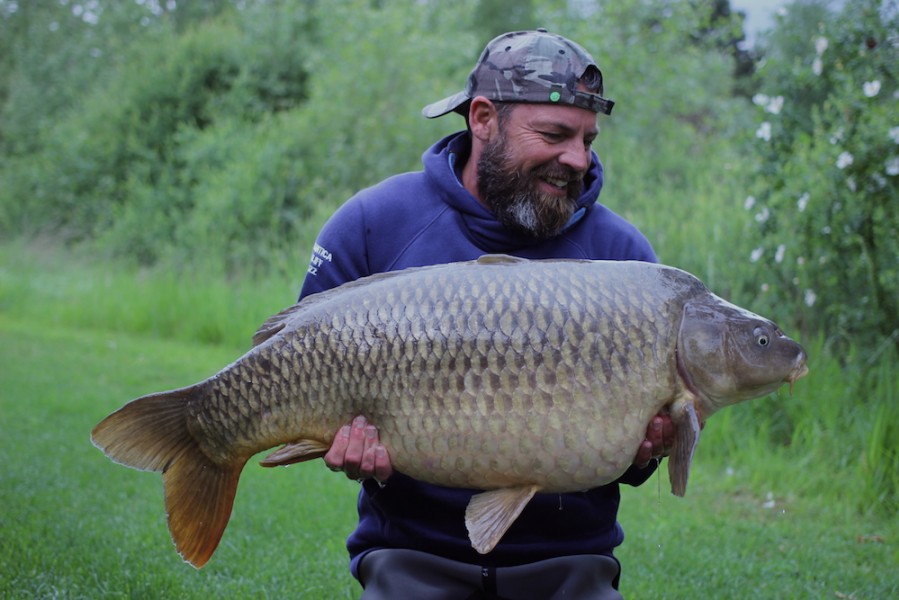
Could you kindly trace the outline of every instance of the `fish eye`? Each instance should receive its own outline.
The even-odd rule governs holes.
[[[756,338],[756,341],[759,346],[764,347],[768,346],[770,341],[769,337],[766,331],[760,327],[756,327],[753,333]]]

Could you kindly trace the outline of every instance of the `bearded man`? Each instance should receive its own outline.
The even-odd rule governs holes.
[[[468,129],[440,140],[423,154],[423,171],[396,175],[353,196],[328,220],[317,238],[300,298],[379,272],[472,259],[494,252],[532,259],[555,258],[657,261],[649,241],[631,224],[597,201],[603,182],[603,167],[592,146],[598,134],[597,113],[610,114],[614,103],[603,97],[603,75],[591,56],[577,43],[542,30],[502,34],[487,45],[462,92],[423,108],[423,115],[432,119],[455,111],[465,117]],[[647,480],[672,444],[673,428],[666,415],[655,416],[631,468],[616,482],[591,490],[566,494],[536,494],[493,551],[482,556],[471,547],[464,523],[464,511],[475,490],[445,488],[414,480],[392,469],[388,450],[378,440],[377,427],[360,416],[339,431],[325,459],[328,466],[362,482],[358,505],[360,523],[348,540],[351,573],[363,584],[363,599],[435,598],[459,600],[481,598],[618,598],[619,564],[612,551],[624,540],[617,518],[620,483],[638,485]]]

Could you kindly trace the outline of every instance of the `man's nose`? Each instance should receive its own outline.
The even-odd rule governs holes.
[[[586,171],[590,163],[590,149],[581,142],[573,139],[572,141],[567,143],[562,153],[559,157],[559,163],[581,173]]]

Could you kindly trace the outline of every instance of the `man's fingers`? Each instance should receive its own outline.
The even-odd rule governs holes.
[[[639,468],[643,468],[647,466],[653,458],[653,444],[648,440],[644,440],[639,447],[635,458],[633,464]]]
[[[674,443],[675,435],[675,428],[669,416],[665,415],[657,415],[652,419],[647,434],[647,441],[651,442],[652,450],[652,457],[663,457],[668,455]]]
[[[386,447],[379,443],[374,448],[375,457],[374,468],[374,477],[378,482],[383,483],[389,479],[393,472],[392,466],[390,460]]]
[[[675,428],[668,414],[655,415],[648,425],[645,438],[639,447],[636,455],[633,464],[641,468],[645,467],[654,459],[658,459],[667,456],[673,446],[675,437]]]
[[[667,457],[674,445],[675,441],[676,428],[670,418],[670,417],[663,419],[663,452]]]
[[[344,471],[348,478],[360,480],[374,478],[381,482],[385,481],[392,475],[393,471],[386,448],[380,443],[378,431],[374,425],[369,424],[363,416],[357,416],[350,425],[342,426],[335,437],[331,447],[324,457],[325,464],[333,471]]]
[[[344,464],[344,459],[347,447],[349,443],[351,428],[348,424],[338,430],[331,447],[323,458],[329,469],[333,471],[339,471],[343,470]]]
[[[367,431],[369,427],[365,418],[361,416],[357,416],[351,424],[349,437],[344,454],[344,458],[342,467],[348,478],[355,479],[361,478],[360,472],[367,442],[371,434]]]

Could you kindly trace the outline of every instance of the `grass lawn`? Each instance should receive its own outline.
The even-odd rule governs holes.
[[[160,477],[115,465],[90,444],[89,433],[95,423],[127,400],[147,392],[188,384],[207,376],[236,357],[234,349],[45,327],[39,322],[20,323],[0,314],[0,423],[2,428],[0,486],[0,598],[255,598],[284,597],[333,599],[358,597],[359,589],[347,572],[344,539],[354,524],[355,484],[325,470],[320,462],[272,471],[248,464],[241,482],[232,519],[220,547],[208,565],[199,571],[182,562],[171,544],[165,524]],[[638,489],[624,489],[621,518],[627,538],[618,555],[624,565],[622,590],[627,598],[899,598],[899,526],[891,520],[860,515],[840,501],[853,492],[835,485],[832,495],[809,495],[791,485],[791,470],[830,469],[828,464],[794,465],[775,455],[761,455],[749,464],[724,464],[711,444],[701,443],[686,499],[671,497],[664,473]]]

